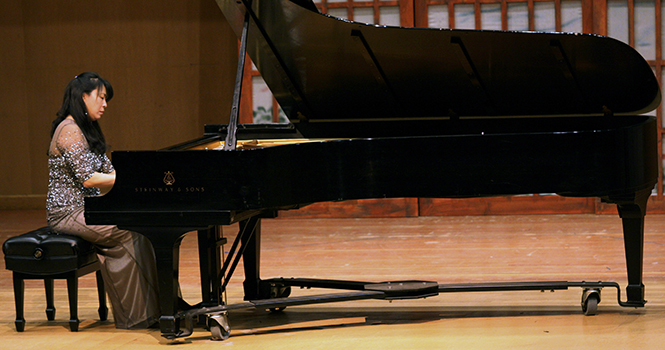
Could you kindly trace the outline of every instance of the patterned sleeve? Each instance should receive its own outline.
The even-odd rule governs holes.
[[[102,157],[102,171],[100,172],[106,173],[110,173],[114,171],[115,170],[109,158],[108,158],[105,153]]]
[[[62,154],[74,177],[81,184],[93,176],[93,174],[101,165],[98,159],[93,152],[91,152],[84,136],[78,126],[73,124],[64,126],[57,138],[56,145],[58,151]]]

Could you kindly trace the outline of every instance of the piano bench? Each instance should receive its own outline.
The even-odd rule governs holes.
[[[54,291],[54,279],[66,279],[67,283],[70,311],[70,318],[69,323],[71,331],[78,331],[79,320],[77,316],[78,290],[78,278],[89,273],[96,272],[97,286],[100,306],[98,310],[101,321],[107,320],[108,312],[102,276],[100,270],[100,266],[94,246],[90,243],[77,236],[58,234],[49,227],[44,227],[7,239],[3,245],[3,251],[7,270],[13,271],[13,281],[16,311],[16,319],[15,324],[17,332],[22,332],[25,326],[24,311],[24,279],[44,279],[47,306],[46,313],[48,320],[55,320]]]

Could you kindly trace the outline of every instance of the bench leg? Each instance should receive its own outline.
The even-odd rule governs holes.
[[[46,300],[47,305],[46,310],[47,319],[50,321],[54,320],[56,311],[54,304],[54,280],[52,279],[45,278],[44,281],[45,288]]]
[[[67,283],[70,308],[70,318],[69,322],[71,331],[75,332],[78,331],[78,326],[80,322],[77,317],[78,285],[78,279],[76,275],[72,274],[73,275],[67,278]]]
[[[15,271],[13,274],[13,281],[15,301],[16,316],[15,325],[17,332],[23,332],[25,326],[24,311],[24,281]]]
[[[99,300],[99,307],[98,311],[99,315],[101,321],[106,321],[108,316],[108,309],[106,304],[106,300],[105,289],[102,276],[101,271],[97,270],[96,273],[97,288]]]

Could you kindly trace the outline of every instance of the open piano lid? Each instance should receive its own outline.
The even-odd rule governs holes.
[[[364,24],[340,19],[319,13],[309,0],[216,0],[237,35],[241,35],[245,13],[250,19],[247,46],[249,55],[287,116],[293,122],[312,120],[339,121],[354,119],[412,119],[436,117],[481,117],[567,115],[640,114],[657,108],[661,98],[658,82],[647,62],[630,46],[611,38],[586,34],[465,30],[391,27]],[[252,10],[247,12],[250,1]]]

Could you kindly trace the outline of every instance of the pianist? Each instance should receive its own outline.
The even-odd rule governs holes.
[[[58,232],[80,236],[96,245],[101,263],[104,282],[111,304],[116,327],[128,329],[145,328],[157,324],[160,314],[157,293],[156,265],[152,245],[144,236],[133,232],[121,230],[114,226],[98,226],[86,225],[84,217],[84,197],[97,195],[112,188],[115,180],[115,172],[106,154],[107,146],[98,122],[113,95],[112,86],[95,73],[87,72],[72,79],[66,87],[63,102],[51,129],[51,141],[48,152],[49,182],[46,207],[49,225]]]

